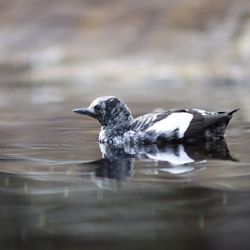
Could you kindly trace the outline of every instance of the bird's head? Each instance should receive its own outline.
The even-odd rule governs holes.
[[[73,112],[80,114],[89,116],[95,118],[99,121],[101,125],[105,127],[107,126],[121,128],[125,126],[125,127],[131,124],[133,118],[129,109],[125,103],[117,98],[113,96],[103,96],[105,97],[100,97],[96,99],[92,102],[88,108],[84,108],[74,109]]]

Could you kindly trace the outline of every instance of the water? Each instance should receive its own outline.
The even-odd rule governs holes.
[[[250,6],[247,0],[174,1],[166,0],[113,1],[87,0],[65,1],[61,0],[45,1],[29,0],[15,1],[1,0],[0,5],[0,101],[0,249],[64,249],[200,249],[250,249],[249,237],[250,153],[249,147],[250,131],[249,72],[250,44]],[[214,111],[240,109],[230,124],[227,133],[227,147],[224,142],[216,145],[198,145],[194,147],[144,148],[133,157],[113,149],[105,149],[109,157],[103,159],[97,140],[99,127],[96,121],[78,116],[70,111],[74,108],[86,105],[95,98],[103,95],[115,95],[125,100],[135,115],[139,115],[156,110],[194,107]]]
[[[41,88],[29,87],[2,88],[2,107],[0,125],[1,142],[0,161],[1,168],[0,177],[0,208],[1,214],[0,244],[3,249],[88,249],[207,249],[246,249],[250,247],[249,235],[250,223],[250,187],[249,183],[250,165],[249,143],[250,135],[247,109],[240,110],[230,124],[227,134],[227,144],[215,145],[210,148],[206,145],[185,148],[180,146],[168,149],[144,148],[142,154],[131,157],[121,152],[117,153],[114,149],[106,149],[110,158],[103,159],[97,140],[99,130],[99,126],[95,120],[78,116],[70,112],[73,108],[87,104],[92,97],[83,96],[75,90],[75,98],[71,98],[70,94],[59,95],[60,98],[54,99],[59,88],[48,89],[48,93],[52,93],[52,98],[48,100],[48,94],[41,96]],[[176,107],[175,102],[171,101],[171,94],[165,92],[166,98],[153,98],[149,100],[146,96],[129,100],[129,95],[124,97],[130,101],[131,110],[137,115],[151,111],[157,108],[167,108]],[[199,107],[206,106],[210,97],[205,97],[195,100],[189,96],[179,99],[178,107],[183,105],[200,103]],[[232,100],[222,99],[223,107],[236,108]],[[222,93],[234,91],[227,88],[217,92],[219,102]],[[209,109],[213,109],[216,103],[210,103]],[[173,163],[179,161],[178,166]],[[226,147],[231,151],[227,153]]]

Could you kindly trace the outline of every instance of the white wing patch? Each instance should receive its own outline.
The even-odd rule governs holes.
[[[163,119],[158,122],[157,122],[146,130],[146,132],[148,132],[154,130],[157,132],[155,133],[167,133],[165,134],[171,133],[176,130],[178,130],[178,138],[183,138],[184,134],[188,127],[190,123],[193,118],[193,115],[189,113],[181,112],[177,112],[179,113],[173,113],[164,119]]]

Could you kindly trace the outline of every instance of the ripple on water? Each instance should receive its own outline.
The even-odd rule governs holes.
[[[247,129],[248,124],[244,124],[244,129],[241,129],[241,122],[233,123],[227,134],[227,143],[230,150],[230,157],[221,145],[216,149],[212,147],[179,147],[163,149],[147,148],[141,149],[133,156],[107,149],[105,153],[110,156],[103,159],[97,140],[99,127],[94,121],[71,117],[64,118],[53,113],[53,116],[43,113],[32,117],[32,127],[27,114],[24,119],[8,127],[7,123],[0,125],[1,141],[0,147],[1,151],[0,158],[1,169],[0,176],[1,231],[0,244],[5,240],[6,244],[17,247],[21,242],[34,248],[38,245],[63,245],[64,249],[79,249],[83,247],[116,249],[121,248],[143,249],[168,247],[172,249],[195,249],[205,245],[217,249],[232,248],[239,245],[245,249],[249,247],[248,227],[250,220],[249,205],[250,192],[249,178],[250,170],[249,166],[250,159],[248,146],[249,136]],[[180,156],[186,156],[180,160]]]

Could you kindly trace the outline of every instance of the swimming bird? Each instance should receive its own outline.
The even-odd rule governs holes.
[[[128,146],[138,144],[155,144],[160,145],[170,143],[194,142],[199,139],[212,140],[216,140],[223,139],[226,128],[233,115],[238,109],[236,109],[230,112],[210,112],[198,109],[173,109],[169,111],[150,113],[141,116],[137,118],[133,118],[132,114],[125,102],[113,96],[106,96],[95,99],[88,108],[84,108],[74,109],[73,112],[83,115],[86,115],[97,119],[101,125],[101,130],[99,136],[99,142],[102,143],[117,146]]]

